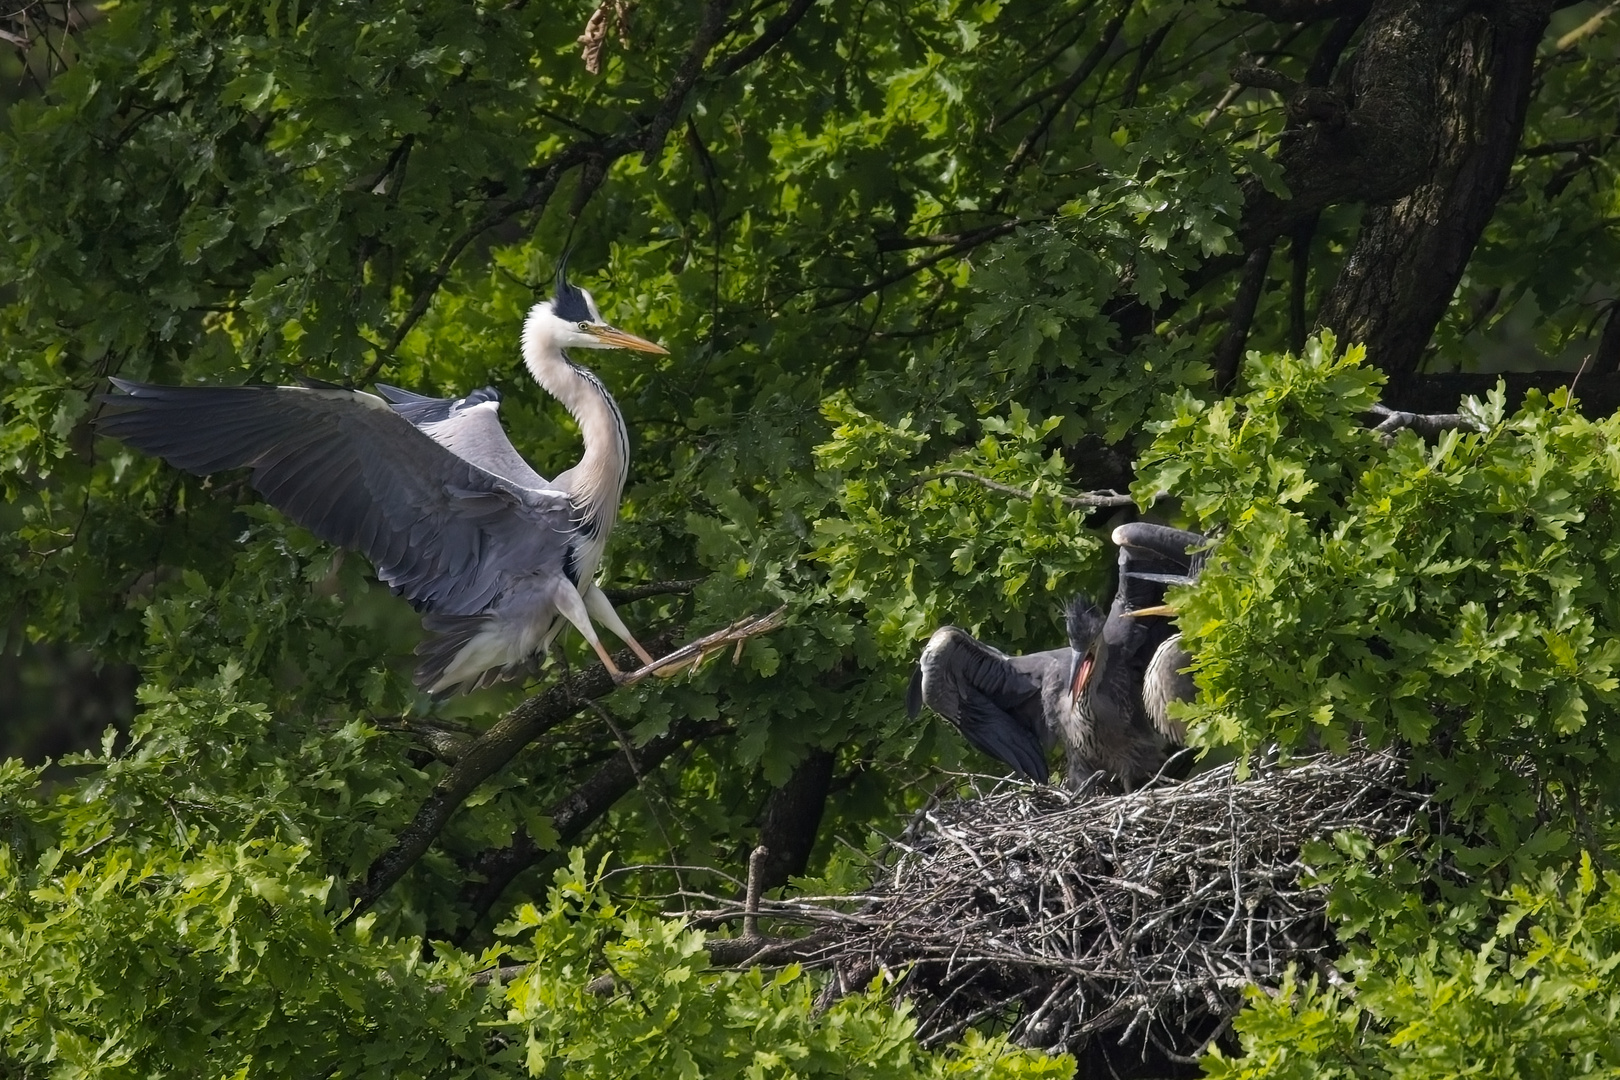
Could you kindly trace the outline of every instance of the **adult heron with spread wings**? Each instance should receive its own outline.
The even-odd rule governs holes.
[[[971,744],[1033,781],[1045,782],[1051,775],[1046,755],[1059,741],[1064,745],[1067,784],[1078,788],[1098,778],[1131,790],[1157,774],[1171,751],[1184,741],[1184,728],[1169,718],[1170,702],[1191,699],[1195,688],[1186,669],[1190,662],[1163,602],[1167,586],[1193,582],[1202,565],[1206,536],[1140,521],[1114,529],[1113,539],[1119,550],[1119,586],[1106,616],[1082,595],[1070,603],[1066,618],[1069,647],[1011,657],[953,626],[939,628],[924,648],[907,693],[907,713],[915,719],[924,703],[951,722]]]
[[[522,355],[528,371],[578,421],[585,452],[579,463],[549,482],[516,452],[498,420],[499,394],[491,387],[458,399],[428,398],[380,385],[384,397],[324,384],[297,386],[176,387],[113,379],[121,394],[107,395],[98,429],[195,475],[249,467],[251,484],[266,500],[325,541],[365,554],[382,580],[420,611],[429,635],[419,648],[415,683],[436,696],[473,689],[524,672],[567,622],[577,628],[617,682],[624,679],[595,632],[593,618],[627,643],[647,666],[654,660],[627,629],[593,579],[617,516],[629,462],[629,437],[619,408],[596,374],[573,363],[565,350],[621,348],[666,355],[667,349],[606,324],[589,292],[571,285],[559,267],[554,297],[531,308],[522,331]]]

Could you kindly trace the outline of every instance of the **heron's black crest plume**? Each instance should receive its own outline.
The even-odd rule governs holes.
[[[568,282],[566,270],[570,252],[565,252],[559,261],[555,281],[555,295],[553,301],[553,311],[558,318],[572,322],[595,322],[601,320],[587,292]]]

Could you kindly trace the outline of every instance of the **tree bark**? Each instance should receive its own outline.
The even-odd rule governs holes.
[[[760,888],[766,891],[785,885],[789,878],[804,873],[818,833],[834,770],[835,751],[816,748],[809,752],[783,786],[773,791],[767,802],[760,828],[759,844],[768,851],[760,871]]]
[[[1461,4],[1382,1],[1369,19],[1368,36],[1403,38],[1405,48],[1391,50],[1387,61],[1372,51],[1358,60],[1353,92],[1357,99],[1399,87],[1414,98],[1403,108],[1395,101],[1380,114],[1428,158],[1424,176],[1403,197],[1367,208],[1358,239],[1319,312],[1318,324],[1333,330],[1340,340],[1365,343],[1371,362],[1395,376],[1416,371],[1433,333],[1506,186],[1519,143],[1532,88],[1535,53],[1551,12],[1546,0],[1506,0],[1481,10],[1460,10]],[[1401,68],[1392,79],[1385,66]]]

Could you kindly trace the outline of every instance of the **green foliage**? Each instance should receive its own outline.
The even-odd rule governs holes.
[[[973,1037],[943,1056],[920,1052],[906,1008],[884,1009],[881,978],[864,994],[845,998],[820,1017],[814,1011],[815,985],[795,966],[769,976],[758,971],[705,974],[704,935],[675,923],[617,909],[589,880],[577,853],[571,871],[560,873],[544,912],[526,904],[500,932],[521,941],[512,955],[534,961],[507,991],[507,1021],[525,1034],[525,1061],[532,1075],[743,1077],[1058,1077],[1072,1074],[1072,1062],[1012,1050],[996,1042]],[[605,975],[612,989],[596,989],[590,980]]]
[[[1327,27],[1291,28],[1217,3],[1144,0],[1125,10],[1112,45],[1088,59],[1115,11],[1091,0],[822,0],[774,39],[781,4],[733,14],[694,80],[685,79],[704,3],[643,4],[608,36],[602,74],[584,69],[577,38],[596,5],[477,2],[170,5],[106,4],[67,68],[0,119],[0,595],[2,640],[65,643],[142,672],[139,721],[48,775],[0,763],[0,1072],[24,1074],[696,1074],[1049,1075],[1066,1068],[970,1033],[956,1050],[925,1054],[880,988],[813,1016],[814,977],[707,971],[697,932],[653,916],[634,894],[724,884],[716,874],[620,873],[612,897],[579,855],[547,891],[562,853],[516,880],[490,913],[468,903],[470,868],[521,830],[551,848],[548,814],[621,745],[696,723],[705,730],[581,838],[594,861],[741,868],[769,796],[813,750],[836,750],[836,778],[809,871],[830,887],[855,887],[859,846],[936,792],[942,770],[988,764],[938,720],[906,721],[899,698],[920,639],[947,619],[1015,652],[1059,645],[1062,602],[1109,586],[1106,527],[1063,497],[1123,482],[1138,454],[1137,498],[1172,491],[1192,524],[1224,531],[1207,580],[1183,599],[1203,695],[1191,711],[1203,743],[1406,741],[1463,833],[1443,853],[1479,880],[1437,895],[1430,851],[1367,853],[1353,837],[1320,854],[1361,996],[1299,987],[1257,1004],[1242,1030],[1254,1067],[1292,1037],[1296,1064],[1354,1048],[1376,999],[1376,1033],[1417,1022],[1375,986],[1410,986],[1440,1029],[1462,1031],[1440,984],[1462,976],[1507,995],[1514,953],[1492,920],[1516,904],[1572,957],[1601,954],[1610,884],[1554,889],[1546,869],[1608,842],[1613,801],[1615,431],[1538,396],[1510,417],[1496,398],[1476,408],[1483,432],[1380,444],[1358,414],[1381,390],[1375,374],[1325,340],[1288,359],[1280,289],[1262,297],[1238,394],[1215,399],[1208,365],[1237,284],[1206,272],[1233,256],[1245,192],[1281,189],[1274,155],[1286,118],[1266,94],[1226,95],[1227,73],[1252,54],[1299,78]],[[476,733],[536,684],[432,704],[408,686],[416,618],[369,576],[260,503],[239,477],[191,478],[95,436],[89,424],[109,373],[178,383],[383,379],[438,394],[497,384],[513,440],[550,476],[578,456],[572,424],[516,371],[518,325],[571,243],[573,272],[615,322],[669,345],[672,355],[593,354],[634,431],[635,464],[605,583],[702,579],[695,591],[624,606],[630,625],[704,630],[787,603],[789,626],[687,679],[614,694],[607,707],[551,731],[468,797],[425,857],[360,921],[335,930],[355,882],[447,771],[406,729],[423,718]],[[1551,348],[1580,338],[1600,297],[1577,268],[1613,264],[1612,20],[1546,60],[1525,140],[1552,148],[1526,158],[1438,338],[1441,364],[1470,364],[1476,311],[1537,308],[1532,333]],[[1356,227],[1349,208],[1328,208],[1315,232],[1312,279],[1329,280]],[[511,985],[476,986],[471,972],[526,956],[535,963]],[[1562,1024],[1608,991],[1595,961]]]
[[[1415,837],[1376,851],[1361,837],[1341,835],[1306,854],[1318,877],[1328,885],[1343,978],[1328,986],[1317,974],[1253,995],[1238,1025],[1244,1057],[1213,1056],[1205,1065],[1212,1076],[1598,1076],[1620,1068],[1614,1021],[1620,1006],[1620,875],[1593,873],[1591,853],[1613,851],[1620,617],[1613,578],[1620,566],[1613,507],[1620,480],[1620,416],[1587,421],[1560,392],[1549,399],[1533,392],[1509,415],[1500,390],[1462,409],[1475,430],[1448,431],[1429,443],[1405,430],[1385,444],[1360,419],[1382,383],[1355,348],[1340,353],[1331,339],[1312,342],[1300,358],[1250,354],[1243,392],[1211,404],[1184,394],[1165,403],[1136,491],[1171,490],[1197,524],[1223,532],[1199,585],[1180,596],[1181,624],[1196,660],[1201,696],[1187,711],[1202,742],[1342,747],[1352,738],[1409,748],[1414,777],[1435,791],[1434,817]],[[1573,882],[1559,871],[1579,854]]]
[[[1237,1024],[1245,1055],[1236,1059],[1217,1053],[1205,1062],[1207,1075],[1220,1078],[1484,1076],[1505,1078],[1598,1077],[1620,1072],[1620,875],[1608,871],[1600,881],[1587,858],[1570,881],[1550,873],[1501,896],[1490,915],[1461,909],[1432,927],[1422,948],[1400,952],[1363,952],[1353,957],[1354,991],[1324,987],[1318,979],[1285,981],[1274,995],[1255,991]]]
[[[507,957],[535,960],[518,979],[479,986],[473,975],[496,964],[502,949],[476,956],[448,948],[428,962],[419,939],[377,934],[372,915],[335,930],[329,903],[333,882],[313,854],[310,833],[345,789],[342,762],[303,763],[306,775],[288,777],[268,761],[262,709],[239,701],[223,686],[185,700],[148,699],[151,726],[136,732],[130,753],[102,765],[103,780],[49,799],[37,796],[34,775],[10,762],[0,776],[0,811],[12,841],[0,849],[0,1064],[9,1072],[57,1077],[169,1075],[386,1076],[692,1076],[1057,1077],[1071,1066],[976,1036],[942,1054],[921,1051],[908,1016],[886,1004],[880,985],[817,1014],[811,980],[792,968],[777,975],[708,972],[703,933],[614,904],[585,872],[580,854],[558,877],[543,910],[525,904],[504,932],[514,940]],[[254,736],[228,771],[210,769],[225,732]],[[187,768],[205,770],[227,791],[184,782]],[[599,974],[614,980],[605,994],[588,987]],[[174,728],[196,725],[195,740],[176,739]]]
[[[1405,430],[1386,447],[1360,421],[1381,382],[1353,348],[1339,356],[1327,339],[1298,359],[1251,357],[1246,392],[1209,405],[1185,395],[1170,403],[1145,460],[1136,491],[1172,490],[1199,524],[1226,529],[1213,564],[1186,602],[1181,624],[1197,656],[1202,697],[1191,713],[1204,739],[1254,746],[1274,741],[1290,749],[1319,741],[1340,748],[1357,734],[1380,746],[1397,740],[1414,748],[1414,765],[1456,813],[1479,826],[1484,847],[1460,857],[1479,868],[1572,855],[1572,808],[1550,816],[1539,803],[1551,797],[1609,810],[1620,796],[1612,781],[1620,717],[1616,666],[1620,661],[1620,611],[1614,598],[1620,551],[1612,500],[1620,484],[1620,417],[1591,422],[1570,408],[1562,391],[1550,400],[1533,391],[1513,416],[1504,410],[1501,390],[1465,411],[1479,431],[1449,431],[1430,443]]]

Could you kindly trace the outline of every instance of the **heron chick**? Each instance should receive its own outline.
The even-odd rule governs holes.
[[[1118,548],[1119,582],[1106,618],[1083,597],[1076,597],[1068,609],[1067,622],[1072,654],[1068,743],[1083,766],[1115,778],[1127,792],[1158,774],[1167,757],[1185,744],[1186,726],[1170,717],[1170,704],[1191,699],[1196,690],[1188,668],[1192,660],[1180,645],[1180,633],[1170,621],[1175,612],[1163,603],[1166,586],[1193,583],[1203,565],[1207,536],[1144,521],[1116,527],[1111,537]]]
[[[1067,785],[1077,790],[1100,782],[1131,791],[1156,775],[1185,739],[1185,728],[1169,717],[1170,702],[1191,699],[1194,685],[1186,671],[1190,661],[1162,603],[1167,585],[1195,581],[1207,537],[1140,521],[1117,528],[1111,537],[1119,548],[1119,585],[1107,615],[1083,596],[1073,598],[1065,612],[1069,647],[1018,656],[1007,655],[951,625],[934,632],[919,658],[907,694],[907,715],[917,718],[924,703],[952,723],[968,742],[1031,781],[1044,782],[1050,777],[1046,754],[1060,740],[1064,747]]]
[[[112,379],[122,393],[105,395],[99,430],[196,475],[249,467],[251,484],[268,502],[323,540],[367,556],[382,581],[420,610],[428,636],[419,647],[415,683],[436,697],[476,688],[525,672],[567,623],[578,629],[616,681],[625,679],[600,641],[593,618],[629,645],[646,666],[655,661],[634,638],[594,580],[618,511],[629,463],[628,435],[622,415],[599,377],[572,362],[566,350],[620,348],[663,355],[667,349],[607,324],[589,293],[568,283],[560,266],[554,296],[529,310],[522,333],[522,357],[530,374],[570,412],[579,425],[585,453],[578,464],[548,482],[517,453],[497,418],[500,395],[491,387],[458,399],[437,399],[380,386],[383,397],[326,384],[291,386],[179,387]]]

